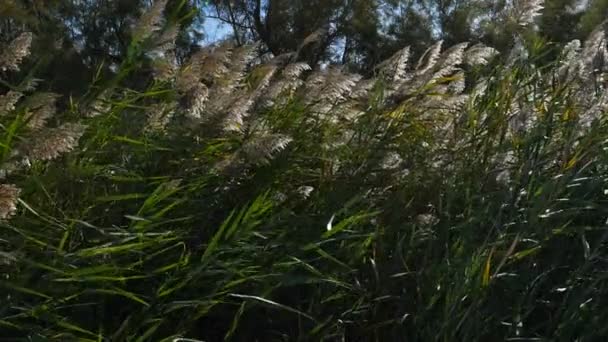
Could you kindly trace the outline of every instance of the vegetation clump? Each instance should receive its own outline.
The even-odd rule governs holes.
[[[0,55],[0,77],[4,92],[0,97],[0,294],[0,336],[12,340],[155,341],[257,340],[261,341],[544,340],[595,340],[607,336],[606,238],[607,153],[606,24],[599,25],[584,42],[573,40],[560,49],[555,59],[548,61],[546,43],[521,36],[506,57],[485,44],[465,42],[446,47],[440,39],[414,60],[411,47],[404,47],[366,73],[334,65],[322,66],[308,64],[308,49],[330,32],[315,31],[294,51],[275,55],[261,42],[249,45],[228,39],[178,59],[178,24],[164,11],[171,1],[156,1],[134,26],[128,53],[107,80],[99,75],[81,97],[64,97],[38,88],[45,82],[35,78],[36,67],[26,70],[33,34],[21,33]],[[542,8],[540,1],[520,1],[522,8],[510,8],[513,23],[530,26]]]

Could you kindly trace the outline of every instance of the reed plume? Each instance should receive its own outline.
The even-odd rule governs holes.
[[[8,47],[0,55],[0,70],[5,71],[19,71],[19,66],[24,58],[28,56],[30,52],[31,42],[32,44],[33,35],[28,32],[24,32],[12,41]]]

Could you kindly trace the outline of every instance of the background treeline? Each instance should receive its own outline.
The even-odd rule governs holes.
[[[343,64],[354,71],[369,73],[372,67],[404,46],[410,46],[417,57],[433,42],[441,39],[448,46],[461,42],[481,42],[504,52],[511,49],[515,35],[535,35],[553,44],[564,44],[573,39],[584,39],[608,15],[608,2],[604,0],[544,0],[544,9],[531,27],[523,31],[517,17],[507,15],[512,5],[525,1],[463,0],[327,0],[311,1],[289,0],[191,0],[176,13],[171,11],[182,2],[173,0],[168,3],[167,13],[171,12],[172,20],[179,20],[178,56],[182,57],[196,49],[205,36],[203,23],[207,20],[224,23],[239,44],[260,40],[274,55],[289,51],[295,51],[302,40],[317,29],[324,28],[330,31],[305,58],[312,64],[322,61]],[[45,59],[40,70],[51,70],[45,79],[60,93],[80,92],[102,64],[105,72],[112,72],[112,66],[119,64],[126,58],[130,37],[130,27],[138,17],[141,9],[150,4],[149,0],[76,1],[62,0],[39,1],[35,0],[7,0],[0,3],[0,40],[6,43],[24,29],[36,35],[34,48],[39,59]]]

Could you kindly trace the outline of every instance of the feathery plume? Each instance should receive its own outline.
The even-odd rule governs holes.
[[[8,266],[12,265],[18,261],[19,260],[19,256],[14,253],[5,252],[0,250],[0,266]]]
[[[448,91],[452,94],[457,95],[462,93],[465,89],[465,76],[464,72],[460,71],[453,75],[453,79],[448,85]]]
[[[26,157],[31,161],[43,161],[55,159],[64,153],[72,151],[78,144],[79,139],[85,132],[86,126],[78,123],[67,123],[57,128],[52,128],[41,131],[32,141],[26,142],[24,146],[17,149],[23,152]]]
[[[285,193],[281,192],[277,192],[272,195],[272,199],[278,204],[281,204],[287,201],[288,197]]]
[[[159,30],[163,19],[163,12],[167,4],[168,0],[156,0],[148,10],[141,16],[133,29],[133,37],[135,41],[141,41],[146,39],[152,35],[155,32]]]
[[[206,110],[206,114],[204,119],[215,118],[224,114],[225,114],[234,103],[243,96],[243,89],[233,89],[231,88],[227,89],[218,86],[210,88],[208,98],[209,99],[205,106]]]
[[[27,78],[19,87],[21,91],[27,92],[34,91],[42,80],[37,78]]]
[[[340,102],[345,101],[355,88],[358,82],[362,79],[362,75],[347,73],[343,72],[340,68],[330,68],[327,70],[323,70],[316,72],[312,75],[306,81],[307,102],[310,104],[314,103],[313,110],[322,113],[326,113],[336,104]]]
[[[262,94],[263,92],[268,86],[277,69],[277,67],[271,64],[263,68],[262,67],[264,74],[255,89],[249,94],[245,94],[234,102],[230,109],[224,125],[224,129],[230,131],[240,131],[243,127],[244,119],[249,115],[249,111]]]
[[[20,35],[10,43],[10,44],[3,52],[0,56],[0,70],[5,71],[10,70],[15,71],[19,71],[19,64],[21,63],[22,59],[29,55],[33,36],[30,32],[25,32]]]
[[[437,224],[440,220],[435,215],[428,213],[424,214],[421,214],[416,216],[415,220],[416,224],[422,227],[431,227]]]
[[[230,63],[230,67],[233,72],[239,73],[243,74],[246,70],[256,59],[258,56],[260,45],[260,43],[254,43],[241,46],[234,49],[232,55],[232,59]]]
[[[386,154],[381,163],[381,168],[384,170],[392,170],[396,169],[402,164],[403,160],[399,154],[395,152],[390,152]]]
[[[178,92],[182,94],[186,94],[193,89],[197,87],[200,82],[200,76],[198,71],[199,69],[195,67],[195,65],[188,63],[182,67],[176,74],[175,87]]]
[[[300,50],[307,45],[318,41],[322,38],[327,34],[327,30],[323,28],[321,28],[316,30],[304,38],[304,39],[300,44],[298,48],[298,50]]]
[[[465,63],[471,66],[486,65],[493,58],[498,54],[497,50],[479,43],[475,45],[468,49],[465,53]]]
[[[153,59],[151,65],[154,77],[158,81],[162,82],[167,81],[173,78],[176,73],[176,69],[175,56],[169,53],[165,53],[165,56],[162,58],[157,58]]]
[[[512,103],[510,110],[509,108],[508,117],[509,127],[512,134],[521,134],[526,131],[530,129],[536,120],[536,113],[532,103],[524,102],[522,103],[516,102]]]
[[[338,116],[335,118],[343,119],[350,122],[355,122],[359,117],[365,113],[365,106],[357,99],[353,98],[339,104],[334,108],[334,112]]]
[[[213,98],[219,100],[218,103],[212,105],[213,108],[224,108],[232,102],[227,99],[230,95],[234,98],[234,91],[238,88],[243,88],[243,82],[245,79],[247,70],[254,64],[258,51],[259,43],[239,47],[233,50],[230,61],[228,63],[228,71],[217,81],[212,90],[212,94],[218,94]],[[276,64],[269,63],[253,70],[252,75],[261,70],[263,72],[272,69],[276,69]]]
[[[522,38],[518,34],[514,39],[514,45],[510,51],[507,60],[506,65],[509,67],[513,66],[516,61],[520,60],[524,60],[528,58],[528,51],[525,46]]]
[[[464,42],[453,46],[447,50],[443,53],[440,60],[437,64],[439,69],[434,73],[431,82],[436,80],[450,75],[457,70],[457,66],[463,63],[464,57],[464,52],[468,46],[468,42]]]
[[[175,49],[175,44],[177,37],[179,33],[179,25],[171,25],[169,28],[165,29],[157,40],[156,44],[157,44],[154,50],[160,53],[164,54],[171,50]]]
[[[209,97],[209,91],[208,87],[204,84],[199,82],[190,92],[186,99],[187,103],[186,112],[188,116],[195,119],[202,119],[206,106],[207,101]]]
[[[109,98],[110,90],[103,90],[93,101],[88,107],[83,108],[82,113],[83,116],[89,118],[97,117],[97,116],[105,114],[110,110],[112,106],[108,98]]]
[[[235,85],[228,81],[230,77],[229,73],[233,54],[233,44],[227,40],[218,45],[204,48],[193,55],[180,70],[176,78],[176,87],[178,91],[187,96],[187,115],[195,119],[202,119],[204,110],[210,113],[218,112],[224,109],[229,95],[234,95],[232,92]]]
[[[238,153],[233,153],[228,156],[222,160],[213,165],[212,170],[216,173],[225,174],[229,174],[237,172],[242,165],[243,164],[242,160],[238,157]]]
[[[470,95],[466,94],[459,94],[461,95],[450,96],[442,102],[442,110],[449,112],[457,112],[461,110],[465,105],[470,98]]]
[[[415,69],[417,74],[423,74],[429,70],[434,67],[439,58],[441,51],[443,40],[440,40],[427,49],[420,58],[417,63]]]
[[[507,15],[509,19],[521,26],[527,26],[533,23],[535,18],[539,16],[544,7],[544,0],[513,0],[512,5],[507,12]]]
[[[21,190],[13,184],[0,184],[0,220],[6,220],[13,216],[16,212],[17,208],[17,203]]]
[[[394,88],[398,87],[399,83],[405,82],[408,78],[407,71],[409,59],[411,54],[409,45],[408,46],[398,51],[392,56],[388,59],[378,65],[376,68],[381,75],[382,73],[389,83],[389,87],[390,86]]]
[[[282,71],[282,75],[284,78],[291,79],[296,79],[300,77],[304,72],[312,70],[309,64],[303,62],[300,62],[296,63],[288,64]]]
[[[578,57],[581,48],[581,44],[580,40],[576,39],[571,41],[565,45],[562,51],[562,57],[563,55],[562,63],[568,64],[570,63]]]
[[[287,99],[288,100],[295,90],[303,84],[303,82],[299,77],[306,71],[311,70],[311,67],[306,63],[293,63],[287,65],[282,71],[279,80],[270,84],[263,96],[263,100],[262,105],[267,108],[275,105],[275,101],[282,95],[287,95],[279,99],[284,103]]]
[[[599,97],[594,97],[591,106],[581,113],[579,117],[579,121],[580,125],[584,128],[589,128],[597,119],[601,117],[602,113],[605,113],[608,108],[608,92],[603,92]]]
[[[25,100],[24,105],[28,110],[26,114],[25,119],[29,128],[34,130],[38,130],[46,126],[47,120],[55,114],[56,110],[56,101],[59,97],[59,94],[51,93],[39,92],[41,93],[36,93]]]
[[[472,90],[470,94],[471,98],[475,99],[478,98],[483,97],[486,93],[490,80],[486,79],[483,79],[477,83]]]
[[[607,65],[608,54],[605,30],[605,26],[608,24],[608,20],[600,25],[591,33],[586,41],[585,41],[583,49],[580,55],[583,69],[583,72],[589,75],[596,74],[601,71],[601,67]]]
[[[581,42],[577,39],[571,41],[562,49],[561,56],[560,66],[558,68],[557,73],[560,77],[570,79],[575,76],[576,76],[576,72],[580,72],[583,65],[580,59]]]
[[[249,110],[253,104],[253,99],[249,96],[243,96],[235,101],[229,110],[228,114],[225,120],[224,126],[224,130],[229,131],[234,131],[238,132],[243,129],[244,121],[245,117],[248,116]]]
[[[351,98],[355,99],[356,100],[363,100],[367,98],[368,98],[369,93],[376,83],[378,79],[372,78],[369,78],[365,79],[361,79],[354,88],[351,94]]]
[[[244,144],[241,151],[246,160],[250,163],[256,165],[262,165],[269,164],[275,154],[285,149],[292,140],[290,137],[282,134],[267,134],[269,135],[255,136]]]
[[[307,199],[314,190],[314,187],[310,186],[301,186],[296,189],[296,192],[301,198],[306,199]]]
[[[173,111],[175,107],[174,103],[166,104],[168,103],[160,103],[158,104],[154,104],[150,109],[148,113],[148,118],[147,123],[145,129],[148,132],[154,132],[163,131],[169,123],[173,116]]]
[[[496,163],[498,167],[496,171],[497,171],[496,179],[499,184],[508,185],[512,178],[512,168],[516,161],[516,158],[512,150],[499,155],[495,157],[494,163]]]
[[[214,48],[209,52],[200,65],[200,69],[198,71],[202,80],[209,84],[213,84],[215,80],[226,74],[230,71],[229,67],[231,64],[231,59],[233,51],[233,46],[231,42],[226,41]]]
[[[0,96],[0,116],[5,115],[15,109],[15,106],[20,99],[22,98],[23,94],[19,92],[14,91],[10,90],[12,91],[9,91],[5,94]]]

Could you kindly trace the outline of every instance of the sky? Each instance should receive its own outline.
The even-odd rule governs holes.
[[[214,43],[225,38],[233,32],[229,25],[216,19],[206,17],[203,26],[205,37],[203,43],[205,45]]]

